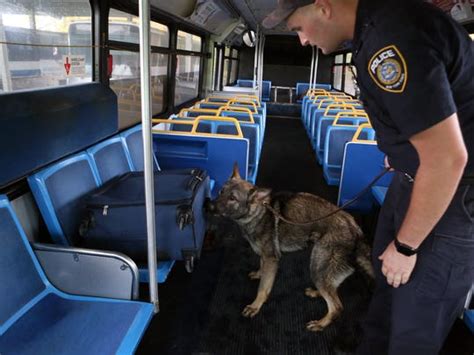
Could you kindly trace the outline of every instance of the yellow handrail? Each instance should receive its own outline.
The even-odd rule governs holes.
[[[183,116],[184,113],[189,112],[208,113],[216,113],[217,116],[218,109],[196,108],[190,107],[192,108],[184,108],[179,112],[178,117],[183,118],[181,117],[186,117],[188,116]]]
[[[376,141],[374,140],[365,140],[359,139],[359,137],[361,133],[364,128],[372,128],[372,127],[369,123],[360,124],[354,135],[351,141],[353,142],[360,143],[376,143]]]
[[[258,110],[256,105],[253,101],[249,100],[243,100],[241,99],[237,100],[233,99],[228,102],[228,106],[230,106],[236,104],[252,106],[254,110],[252,111],[257,114],[258,114]]]
[[[244,112],[249,114],[249,123],[255,123],[253,114],[250,109],[246,107],[230,106],[222,106],[224,107],[220,107],[217,111],[216,116],[220,116],[221,114],[224,111]],[[222,117],[230,117],[228,116],[221,116]]]
[[[329,99],[324,99],[319,102],[318,106],[318,110],[322,109],[324,107],[322,107],[324,103],[329,103],[327,102],[333,103],[335,100],[331,98],[327,98]]]
[[[339,112],[337,113],[333,122],[332,125],[342,126],[346,126],[348,124],[341,124],[338,122],[341,117],[347,118],[345,117],[363,118],[367,118],[368,120],[368,116],[365,112],[361,111],[348,111],[346,112]]]
[[[330,98],[330,96],[328,95],[312,95],[311,97],[310,95],[310,100],[312,100],[312,103],[316,103],[316,101],[320,99],[322,100]]]
[[[337,108],[344,109],[345,109],[353,111],[357,111],[354,106],[350,105],[351,104],[338,103],[334,103],[328,105],[325,110],[324,116],[335,116],[337,113],[329,115],[329,111],[333,109],[339,109]]]
[[[305,97],[306,96],[311,96],[315,94],[322,94],[324,95],[328,93],[328,91],[323,89],[309,89],[306,93]]]
[[[243,138],[243,134],[240,125],[239,121],[234,118],[230,117],[208,116],[197,116],[194,120],[190,121],[179,120],[159,119],[152,119],[152,123],[177,124],[188,125],[192,125],[192,128],[190,132],[175,131],[169,130],[152,129],[152,133],[159,133],[180,135],[201,136],[216,136],[238,138]],[[197,129],[201,121],[208,121],[229,122],[234,123],[237,131],[237,135],[231,134],[211,133],[197,132]]]

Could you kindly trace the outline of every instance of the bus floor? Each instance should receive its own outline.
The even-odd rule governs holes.
[[[277,354],[351,354],[361,336],[360,324],[370,297],[364,277],[357,272],[346,280],[338,289],[344,306],[343,315],[322,332],[315,333],[307,331],[305,326],[308,321],[321,318],[328,311],[323,299],[310,299],[304,295],[304,288],[311,286],[309,271],[309,250],[285,254],[280,262],[279,270],[271,295],[256,317],[251,320],[240,315],[244,306],[251,303],[256,294],[258,282],[250,280],[246,274],[258,267],[258,257],[239,234],[239,229],[230,223],[223,227],[214,246],[203,249],[201,258],[192,274],[186,273],[182,262],[178,262],[165,284],[159,286],[160,311],[153,319],[138,348],[137,354],[183,354],[208,355],[234,354],[238,355]],[[322,176],[322,170],[318,165],[300,120],[273,116],[267,119],[267,130],[261,160],[257,184],[277,190],[304,191],[314,193],[335,203],[337,198],[337,188],[327,186]],[[446,355],[473,355],[474,339],[462,322],[458,320],[449,335],[442,353]],[[355,216],[367,235],[371,234],[376,216],[363,217]],[[142,284],[141,295],[145,301],[148,296],[148,288]]]

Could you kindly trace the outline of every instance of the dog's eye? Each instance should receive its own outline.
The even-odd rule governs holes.
[[[228,199],[231,201],[235,201],[236,199],[234,195],[230,195]]]

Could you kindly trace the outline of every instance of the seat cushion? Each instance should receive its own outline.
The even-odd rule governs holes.
[[[64,299],[55,294],[48,294],[8,329],[0,338],[0,348],[2,353],[7,354],[103,354],[115,354],[119,348],[130,326],[143,308],[150,305],[146,304],[127,302],[93,301]]]

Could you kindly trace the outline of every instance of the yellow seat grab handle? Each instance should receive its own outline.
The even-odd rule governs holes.
[[[235,104],[240,105],[245,105],[252,106],[253,108],[253,113],[254,113],[258,114],[258,110],[256,105],[255,102],[254,102],[250,100],[244,100],[240,99],[238,100],[231,100],[228,102],[228,106],[231,106]]]
[[[346,117],[363,118],[367,118],[368,120],[368,116],[366,112],[362,111],[354,111],[350,110],[352,111],[347,111],[339,112],[336,114],[335,119],[332,125],[346,125],[344,124],[339,124],[339,122],[338,122],[341,117]]]
[[[223,106],[218,109],[216,116],[225,117],[230,117],[228,116],[221,116],[221,114],[223,111],[234,112],[241,112],[248,113],[249,115],[249,123],[255,124],[255,122],[253,114],[250,109],[246,107],[230,106]]]
[[[318,106],[318,110],[320,110],[324,107],[321,107],[326,103],[334,103],[335,101],[335,100],[331,98],[326,98],[328,99],[323,99],[319,102]]]
[[[329,115],[329,111],[333,109],[342,109],[354,111],[357,111],[353,105],[349,104],[338,103],[334,103],[328,105],[325,110],[324,116],[331,116],[335,116],[337,113],[330,115]]]
[[[376,141],[374,140],[366,140],[360,139],[360,136],[364,128],[372,128],[372,127],[369,123],[365,123],[363,124],[359,125],[351,141],[351,142],[360,143],[376,143]]]
[[[218,109],[212,109],[200,108],[196,108],[190,107],[192,108],[184,108],[179,112],[178,117],[180,118],[189,117],[183,115],[187,112],[191,112],[204,113],[202,114],[209,113],[216,113],[217,116]]]
[[[208,116],[203,115],[197,117],[193,120],[188,121],[182,120],[158,119],[152,119],[152,123],[157,124],[163,123],[166,124],[191,125],[192,127],[190,132],[177,131],[156,129],[152,129],[152,133],[157,133],[172,134],[194,136],[219,136],[236,138],[244,138],[240,125],[239,121],[234,118],[230,117]],[[230,122],[234,124],[236,128],[237,134],[206,133],[202,132],[197,132],[197,128],[202,121]]]

